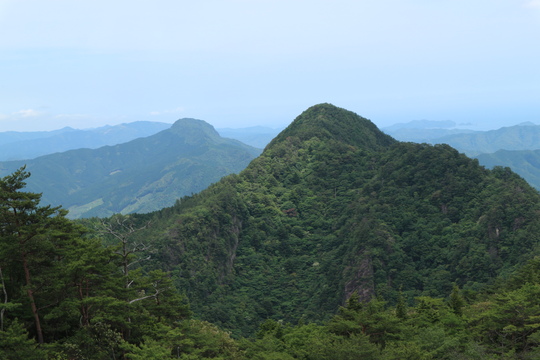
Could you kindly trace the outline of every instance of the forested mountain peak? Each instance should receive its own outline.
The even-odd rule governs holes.
[[[395,140],[378,129],[376,125],[369,120],[362,117],[350,111],[338,107],[328,103],[324,103],[310,107],[301,114],[267,146],[269,148],[286,139],[295,137],[301,140],[308,140],[315,137],[322,140],[334,140],[352,146],[376,150],[387,146],[395,142]]]
[[[173,133],[177,136],[189,142],[191,138],[192,139],[196,139],[198,142],[202,138],[216,142],[216,141],[220,141],[221,137],[220,136],[213,126],[204,121],[190,118],[183,118],[178,120],[173,124],[169,130],[169,132]]]
[[[486,170],[474,161],[447,145],[431,145],[399,142],[384,134],[371,122],[349,111],[327,104],[320,104],[307,109],[268,145],[263,153],[239,174],[229,176],[196,195],[178,200],[175,206],[148,216],[157,230],[144,236],[155,239],[161,267],[176,272],[179,287],[186,292],[196,313],[204,319],[243,334],[252,333],[256,322],[269,318],[294,322],[301,320],[321,320],[332,314],[355,292],[364,301],[381,296],[392,303],[398,300],[399,290],[410,300],[419,296],[448,296],[454,283],[468,291],[476,291],[532,256],[540,244],[539,229],[540,196],[524,180],[507,169]]]

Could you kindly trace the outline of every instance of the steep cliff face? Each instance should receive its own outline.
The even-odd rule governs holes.
[[[176,274],[178,286],[190,296],[193,310],[201,317],[244,334],[251,332],[266,318],[289,321],[324,319],[335,312],[354,291],[364,300],[380,295],[391,302],[396,300],[400,288],[407,297],[428,295],[445,297],[451,292],[453,282],[470,291],[480,288],[535,253],[539,243],[539,196],[527,183],[507,169],[488,170],[448,146],[404,143],[397,142],[380,131],[370,121],[348,111],[326,103],[308,109],[266,147],[264,152],[239,174],[226,177],[199,194],[179,201],[175,206],[152,215],[158,233],[150,234],[158,244],[162,265]]]

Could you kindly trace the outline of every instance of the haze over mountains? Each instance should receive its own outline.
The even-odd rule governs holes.
[[[126,213],[138,211],[152,211],[172,204],[174,197],[186,195],[202,190],[205,186],[192,186],[200,180],[189,178],[198,172],[184,172],[185,179],[181,180],[183,191],[161,193],[150,183],[149,171],[155,174],[165,170],[156,168],[155,161],[142,161],[148,154],[138,154],[139,162],[131,160],[128,151],[121,150],[124,154],[115,161],[109,160],[119,168],[118,163],[132,164],[134,177],[141,180],[131,186],[121,185],[122,191],[113,191],[124,195],[107,196],[107,189],[115,186],[122,176],[112,181],[95,158],[103,159],[112,156],[106,149],[97,150],[105,145],[119,145],[135,139],[142,139],[169,128],[171,124],[142,121],[131,123],[86,130],[66,128],[48,132],[0,132],[0,143],[1,175],[7,174],[18,166],[28,163],[34,175],[29,186],[33,189],[33,182],[38,183],[45,200],[53,204],[61,204],[70,210],[70,217],[106,216],[115,212]],[[508,166],[540,190],[540,151],[534,151],[540,147],[540,126],[529,123],[488,131],[474,131],[457,128],[453,121],[432,121],[422,120],[399,124],[382,129],[387,133],[402,141],[424,142],[433,144],[446,143],[470,156],[478,158],[481,164],[491,168],[495,166]],[[281,130],[257,126],[249,128],[237,129],[224,128],[215,130],[224,138],[235,139],[259,149],[264,148]],[[232,166],[233,158],[223,171],[218,171],[200,184],[208,185],[227,173],[240,171],[247,165],[246,158],[240,157],[238,165]],[[6,163],[6,159],[33,159],[39,155],[58,153],[53,156],[40,159]],[[83,171],[72,166],[71,162],[84,162],[79,158],[84,158],[88,168]],[[61,154],[62,151],[82,148],[93,149],[97,151],[81,150],[71,153]],[[157,142],[153,150],[169,146],[168,142]],[[159,163],[165,167],[168,160],[163,159]],[[109,173],[121,174],[111,167]],[[252,159],[258,150],[251,149]],[[104,205],[105,198],[109,198],[109,205]],[[154,164],[153,170],[148,170],[149,164]],[[130,148],[130,145],[123,145],[119,148]],[[168,153],[162,148],[163,155]]]
[[[43,155],[75,149],[86,148],[93,149],[108,145],[114,145],[126,142],[137,138],[149,136],[168,128],[172,125],[158,122],[141,121],[111,126],[107,126],[94,129],[82,130],[67,128],[54,131],[28,132],[0,132],[0,161],[31,159]]]
[[[225,175],[242,170],[261,150],[249,146],[232,139],[221,138],[211,125],[199,120],[181,119],[167,129],[151,136],[139,138],[122,144],[101,147],[97,149],[80,149],[42,156],[34,159],[4,162],[0,162],[0,176],[4,176],[25,165],[32,176],[28,182],[28,190],[43,192],[43,202],[54,205],[60,205],[69,210],[71,218],[95,216],[109,216],[115,213],[148,212],[172,205],[179,198],[202,190]],[[141,126],[153,132],[165,124],[135,124],[136,128]],[[127,125],[128,132],[122,137],[133,136],[133,125]],[[119,135],[109,136],[106,131],[105,139],[120,139]],[[43,139],[55,143],[52,139]]]
[[[471,156],[483,153],[490,153],[501,149],[516,150],[529,150],[540,146],[539,140],[540,126],[530,122],[526,122],[515,125],[487,131],[476,131],[459,127],[455,122],[449,121],[438,121],[417,120],[406,123],[395,124],[389,127],[382,128],[382,130],[400,141],[407,141],[433,143],[446,143]]]
[[[463,152],[469,156],[475,156],[486,153],[493,153],[499,150],[534,150],[540,148],[540,126],[530,123],[521,124],[488,131],[474,131],[459,129],[425,128],[401,128],[395,129],[389,128],[383,129],[389,134],[402,141],[426,142],[434,144],[437,143],[445,143]],[[437,121],[432,124],[436,125]]]
[[[262,149],[276,136],[284,129],[277,129],[259,126],[252,127],[235,129],[227,128],[216,129],[223,137],[236,139],[246,144]]]

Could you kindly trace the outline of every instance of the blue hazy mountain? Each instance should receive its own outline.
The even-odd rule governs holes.
[[[59,130],[51,131],[29,132],[15,132],[13,131],[0,133],[0,161],[31,159],[40,156],[74,149],[87,148],[93,149],[108,145],[114,145],[127,142],[137,138],[149,136],[168,128],[172,125],[170,124],[158,122],[142,121],[128,123],[112,126],[106,126],[93,129],[80,130],[67,127]]]
[[[220,137],[213,127],[204,121],[192,119],[181,119],[174,123],[170,128],[150,136],[133,140],[126,143],[92,149],[80,149],[42,156],[32,160],[0,162],[0,176],[4,176],[25,165],[32,175],[28,182],[28,190],[43,193],[43,202],[55,205],[61,205],[70,211],[70,217],[74,218],[96,216],[106,216],[116,213],[149,212],[173,205],[178,198],[199,192],[226,175],[240,171],[246,167],[251,160],[260,154],[261,150],[244,144],[236,140]]]
[[[252,126],[254,127],[240,128],[220,128],[216,129],[221,136],[238,140],[246,144],[262,149],[276,136],[284,129],[276,129],[267,127],[259,126]]]

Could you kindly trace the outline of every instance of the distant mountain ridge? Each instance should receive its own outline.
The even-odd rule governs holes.
[[[496,166],[510,167],[512,170],[520,175],[534,187],[540,191],[540,149],[536,150],[499,150],[493,153],[487,154],[480,154],[475,157],[479,162],[480,164],[489,168],[493,168]]]
[[[405,123],[397,123],[389,126],[382,129],[384,131],[394,131],[402,129],[446,129],[455,128],[457,124],[453,121],[449,120],[438,121],[430,120],[415,120]]]
[[[64,128],[51,131],[29,131],[25,132],[15,131],[8,131],[0,132],[0,145],[22,141],[30,140],[49,137],[67,132],[76,130],[70,127],[64,127]]]
[[[384,128],[384,131],[401,141],[410,141],[419,143],[442,144],[448,144],[471,157],[477,158],[481,165],[491,168],[498,166],[508,167],[528,181],[535,189],[540,190],[540,126],[530,122],[524,122],[516,125],[488,131],[475,131],[459,129],[452,129],[436,128],[439,122],[428,122],[424,123],[412,122],[407,124],[397,124],[391,127]],[[429,127],[415,128],[415,126],[425,126]],[[434,129],[428,126],[435,126]]]
[[[92,129],[80,130],[67,127],[62,129],[52,131],[30,132],[0,132],[0,161],[31,159],[39,156],[76,149],[85,148],[93,149],[108,145],[114,145],[130,141],[137,138],[149,136],[168,128],[172,125],[160,122],[140,121],[112,126],[108,126]]]
[[[387,128],[382,130],[396,139],[400,141],[410,141],[420,143],[429,143],[431,144],[438,143],[439,139],[440,139],[446,136],[454,135],[472,133],[476,132],[472,130],[460,129],[449,129],[429,128],[425,129],[409,128],[399,128],[395,130],[391,130]]]
[[[470,156],[475,156],[484,153],[493,153],[499,150],[531,150],[540,149],[540,125],[514,125],[516,126],[505,127],[495,130],[465,134],[455,134],[442,137],[436,139],[435,143],[446,143]]]
[[[238,140],[246,144],[262,149],[276,136],[277,136],[282,129],[276,129],[267,127],[259,126],[252,126],[254,127],[240,128],[218,128],[216,129],[221,136]]]
[[[444,122],[439,129],[436,125],[440,122],[420,123],[412,122],[408,124],[398,124],[382,129],[387,133],[392,136],[401,141],[425,142],[432,144],[447,144],[470,156],[474,156],[485,153],[493,153],[499,150],[533,150],[540,149],[540,125],[536,125],[530,122],[525,122],[520,124],[487,131],[475,131],[463,129],[453,129],[443,128]],[[424,127],[431,123],[434,127]]]
[[[261,151],[236,140],[221,138],[212,126],[202,120],[188,119],[180,119],[167,129],[148,137],[135,139],[126,143],[94,149],[79,149],[40,157],[31,160],[0,162],[0,177],[26,164],[32,176],[28,182],[28,189],[43,192],[43,202],[62,206],[70,211],[70,217],[108,216],[117,213],[148,212],[172,205],[179,198],[202,190],[225,175],[242,170]]]
[[[380,129],[384,132],[390,135],[400,141],[409,141],[421,143],[435,143],[439,138],[450,135],[466,133],[474,133],[474,131],[472,130],[456,128],[456,123],[452,121],[441,121],[419,120],[416,120],[405,123],[399,123]]]

